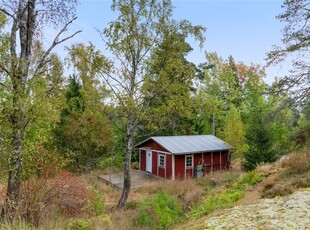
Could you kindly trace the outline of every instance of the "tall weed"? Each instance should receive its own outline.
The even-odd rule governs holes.
[[[165,229],[178,221],[182,213],[180,207],[166,192],[161,192],[154,198],[145,199],[141,204],[141,210],[139,216],[135,221],[136,225],[141,226],[147,226],[145,225],[151,226],[157,229]]]
[[[262,176],[261,176],[254,171],[249,171],[251,172],[246,173],[242,178],[237,181],[237,185],[240,186],[252,186],[262,181],[263,180]]]

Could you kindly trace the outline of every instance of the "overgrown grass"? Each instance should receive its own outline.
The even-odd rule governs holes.
[[[86,174],[78,177],[70,174],[64,174],[59,178],[61,183],[54,186],[59,196],[51,199],[55,209],[50,209],[48,213],[40,212],[41,214],[39,222],[35,223],[31,221],[26,222],[18,221],[13,225],[7,224],[7,229],[33,229],[33,227],[40,229],[75,229],[79,230],[98,229],[169,229],[178,223],[182,223],[188,213],[189,218],[195,218],[209,213],[215,210],[231,206],[242,197],[247,189],[257,183],[261,179],[254,171],[246,174],[240,178],[240,173],[228,172],[218,172],[202,178],[176,181],[166,181],[155,185],[151,187],[132,191],[125,210],[121,211],[113,208],[118,200],[120,193],[96,179],[96,174]],[[33,190],[33,184],[29,187]]]
[[[35,228],[30,224],[26,223],[25,221],[19,220],[14,220],[13,222],[9,222],[5,220],[4,222],[1,222],[0,226],[0,230],[32,230]]]
[[[258,175],[254,170],[246,174],[231,186],[222,192],[218,194],[211,193],[204,201],[204,202],[199,205],[190,211],[188,218],[192,219],[193,218],[198,218],[210,213],[215,210],[229,207],[233,205],[237,201],[244,196],[245,192],[249,187],[253,186],[262,180],[262,177]]]
[[[150,226],[153,229],[166,229],[170,226],[178,221],[182,215],[181,208],[174,199],[164,192],[159,192],[155,198],[150,198],[145,200],[141,202],[140,212],[139,217],[135,220],[135,224],[140,227]]]
[[[113,229],[112,227],[112,223],[110,217],[107,215],[99,215],[101,216],[97,216],[89,218],[77,218],[73,219],[73,218],[69,220],[67,226],[63,229],[74,230],[84,230],[103,229]]]

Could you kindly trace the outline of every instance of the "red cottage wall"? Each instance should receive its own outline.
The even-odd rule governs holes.
[[[198,166],[196,165],[201,165],[203,163],[202,160],[202,155],[204,154],[198,153],[200,154],[195,154],[194,157],[194,167]]]
[[[213,171],[221,170],[219,169],[221,168],[220,165],[221,167],[220,161],[221,163],[220,156],[220,152],[214,152],[213,155]]]
[[[139,159],[140,163],[140,170],[146,171],[146,151],[144,150],[140,150],[140,161]]]
[[[165,169],[161,167],[158,167],[158,176],[165,178]]]
[[[210,152],[208,153],[203,153],[204,159],[204,164],[206,164],[206,173],[212,172],[211,171],[211,165],[210,167],[211,161],[211,154]]]
[[[212,172],[210,171],[213,170],[213,171],[220,170],[227,170],[226,165],[227,165],[228,155],[228,151],[225,151],[221,152],[221,158],[220,156],[220,152],[216,152],[210,153],[212,152],[204,153],[203,152],[204,162],[207,166],[206,167],[206,173]],[[197,160],[195,156],[195,162],[198,161],[199,155],[201,154],[197,154]],[[213,167],[211,166],[212,158],[213,158]],[[213,157],[212,156],[213,154]]]
[[[152,174],[157,175],[158,159],[158,153],[156,152],[152,149]]]
[[[175,176],[176,180],[178,178],[182,179],[184,178],[185,164],[185,156],[183,155],[175,155]]]
[[[228,170],[228,168],[226,168],[228,159],[228,151],[224,151],[226,152],[222,152],[222,154],[221,158],[222,164],[221,163],[222,168],[220,169],[224,170]]]
[[[172,155],[168,154],[166,154],[166,179],[172,179]]]
[[[166,168],[162,168],[158,166],[158,154],[160,154],[156,151],[168,152],[167,150],[152,140],[147,141],[147,142],[140,146],[140,148],[142,147],[151,148],[152,150],[152,174],[165,178],[167,178],[171,179],[172,177],[172,155],[170,154],[165,154],[166,158]],[[146,152],[143,150],[139,150],[141,151],[140,168],[141,170],[146,171]],[[160,153],[163,154],[165,153]]]
[[[148,141],[139,147],[148,147],[153,149],[151,150],[156,150],[165,152],[169,152],[167,150],[152,140],[150,140]]]

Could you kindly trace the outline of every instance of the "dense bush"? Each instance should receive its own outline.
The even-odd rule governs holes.
[[[11,221],[24,222],[32,226],[37,227],[39,226],[41,222],[48,218],[49,213],[55,211],[55,206],[51,202],[58,196],[57,189],[58,185],[56,181],[51,181],[47,179],[43,178],[34,177],[27,181],[22,183],[21,187],[21,191],[19,197],[19,203],[14,208],[14,210],[5,210],[4,218]]]
[[[69,221],[68,228],[71,230],[92,230],[93,228],[92,224],[89,220],[77,219],[72,219]]]
[[[6,210],[5,219],[16,221],[23,221],[31,226],[38,227],[43,223],[45,223],[56,216],[69,217],[86,217],[88,218],[101,216],[104,212],[104,204],[102,194],[93,188],[91,188],[87,182],[76,176],[63,170],[60,174],[54,177],[33,177],[22,183],[18,206],[16,206],[14,210]],[[11,216],[13,212],[15,216]],[[79,224],[78,222],[73,224]]]
[[[138,226],[143,226],[148,225],[154,228],[159,229],[165,229],[175,223],[179,220],[182,213],[180,208],[178,204],[168,194],[164,192],[160,192],[155,198],[145,199],[140,205],[141,210],[139,216],[135,222]]]
[[[242,177],[242,178],[238,180],[237,185],[242,186],[252,186],[262,181],[263,178],[258,174],[254,171],[251,171],[249,172]]]

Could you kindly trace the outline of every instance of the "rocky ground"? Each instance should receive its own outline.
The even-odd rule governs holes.
[[[262,199],[256,204],[236,206],[230,209],[225,210],[210,217],[205,222],[205,229],[236,229],[240,230],[245,229],[245,230],[254,229],[294,229],[299,230],[306,229],[310,229],[310,188],[300,191],[298,191],[288,196],[274,199]]]

